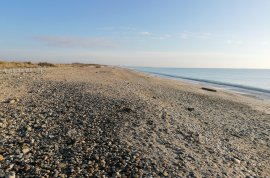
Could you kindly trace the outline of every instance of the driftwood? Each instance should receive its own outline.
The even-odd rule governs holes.
[[[213,92],[217,92],[217,90],[209,88],[202,87],[201,89],[204,90]]]

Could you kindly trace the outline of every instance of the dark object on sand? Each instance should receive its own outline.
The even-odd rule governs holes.
[[[125,113],[128,113],[132,111],[132,109],[127,107],[126,107],[121,110],[121,111]]]
[[[209,88],[202,87],[201,89],[204,90],[213,92],[217,92],[217,90]]]
[[[195,110],[194,108],[189,108],[191,107],[187,108],[187,110],[191,112]]]

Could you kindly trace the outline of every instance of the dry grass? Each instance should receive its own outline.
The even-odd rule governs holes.
[[[105,65],[93,64],[76,63],[68,64],[54,64],[46,62],[35,63],[27,62],[13,62],[1,61],[0,59],[0,69],[7,68],[5,69],[18,68],[28,68],[45,67],[68,67],[66,66],[75,67],[86,67],[91,66],[96,68],[100,68],[104,66]]]
[[[56,65],[50,63],[44,62],[39,63],[37,64],[29,62],[14,62],[0,61],[0,69],[2,68],[3,70],[3,68],[7,69],[16,68],[29,68],[44,67],[55,67]]]
[[[34,68],[39,66],[36,64],[34,64],[30,62],[12,62],[0,61],[0,68]]]

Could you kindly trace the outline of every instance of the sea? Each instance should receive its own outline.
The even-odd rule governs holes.
[[[162,77],[179,80],[183,81],[202,85],[205,87],[211,87],[216,89],[220,89],[233,91],[244,95],[248,95],[260,99],[270,101],[270,69],[232,69],[210,68],[181,68],[149,67],[128,67],[134,70],[157,76]]]

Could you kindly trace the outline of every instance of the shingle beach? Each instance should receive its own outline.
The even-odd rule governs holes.
[[[151,76],[126,69],[115,67],[67,67],[63,66],[44,69],[42,72],[16,73],[0,73],[0,177],[12,178],[25,177],[116,177],[120,178],[129,177],[199,177],[270,177],[270,107],[269,103],[238,94],[222,91],[212,91],[202,90],[200,86]]]

